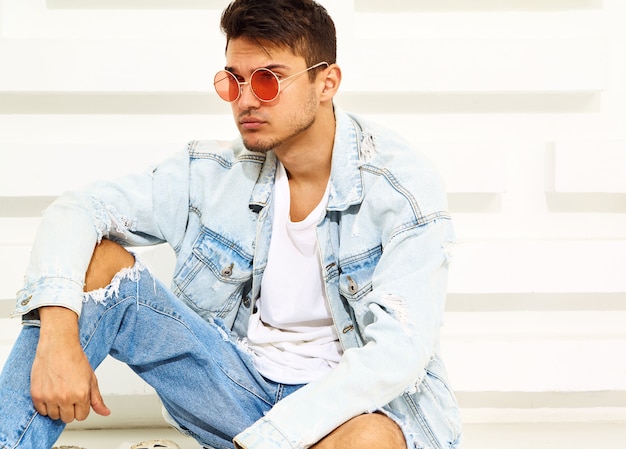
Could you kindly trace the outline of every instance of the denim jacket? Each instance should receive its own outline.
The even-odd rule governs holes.
[[[249,448],[306,448],[353,416],[372,411],[388,412],[423,448],[450,448],[460,439],[460,420],[456,401],[448,385],[440,356],[439,333],[444,310],[449,249],[454,240],[442,179],[428,161],[394,133],[338,110],[327,210],[316,230],[324,288],[344,354],[337,368],[282,400],[265,416],[235,438],[238,445]],[[184,150],[145,173],[124,177],[114,182],[98,182],[82,190],[63,194],[45,213],[35,241],[24,288],[18,294],[16,316],[45,305],[62,305],[80,313],[84,276],[94,244],[104,236],[129,245],[147,245],[167,242],[177,253],[172,285],[173,293],[208,321],[218,318],[240,336],[244,336],[266,265],[272,226],[272,192],[277,159],[272,151],[264,154],[247,151],[239,139],[232,142],[194,141]]]

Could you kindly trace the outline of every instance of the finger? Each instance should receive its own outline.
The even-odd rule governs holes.
[[[74,405],[72,405],[68,406],[60,407],[59,410],[60,419],[65,423],[68,424],[75,420],[75,416]]]
[[[61,416],[60,410],[59,407],[49,406],[47,408],[47,415],[50,419],[55,420],[59,420]]]
[[[76,420],[81,421],[85,420],[88,416],[90,412],[90,405],[87,401],[87,403],[78,403],[74,405],[74,415]]]
[[[48,416],[48,414],[47,407],[45,403],[41,401],[33,401],[34,406],[36,410],[40,415],[44,416]]]
[[[106,405],[100,393],[98,383],[95,374],[92,376],[91,387],[91,406],[96,413],[102,416],[107,416],[111,414],[110,409]]]

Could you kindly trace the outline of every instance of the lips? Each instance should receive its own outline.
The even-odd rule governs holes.
[[[247,117],[242,119],[239,122],[242,128],[247,129],[256,129],[263,125],[266,122],[258,118],[251,117]]]

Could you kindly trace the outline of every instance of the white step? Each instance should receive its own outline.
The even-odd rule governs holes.
[[[464,424],[464,449],[591,449],[615,449],[624,447],[626,439],[626,422],[593,423],[569,422],[560,423],[506,423]],[[58,441],[59,445],[78,445],[87,449],[130,449],[131,445],[141,441],[160,438],[174,441],[183,449],[201,449],[196,442],[172,429],[162,428],[140,428],[142,429],[72,430],[67,430]]]

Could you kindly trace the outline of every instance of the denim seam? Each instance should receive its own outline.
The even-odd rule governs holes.
[[[12,449],[16,447],[17,447],[22,440],[27,431],[30,427],[37,416],[39,412],[35,412],[28,421],[27,425],[24,427],[23,431],[17,441],[15,445],[11,447],[2,445],[1,447],[0,445],[0,449]]]

